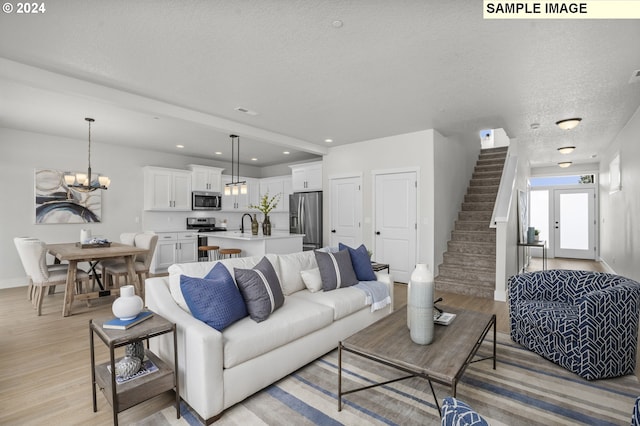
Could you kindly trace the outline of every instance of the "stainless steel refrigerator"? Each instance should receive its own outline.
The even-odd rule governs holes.
[[[313,250],[322,247],[322,239],[323,235],[322,224],[322,191],[308,192],[295,193],[289,196],[290,233],[294,233],[305,234],[303,241],[303,250]]]

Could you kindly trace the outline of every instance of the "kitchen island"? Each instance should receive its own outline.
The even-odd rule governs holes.
[[[273,232],[271,236],[257,235],[253,235],[249,232],[242,233],[239,231],[228,231],[224,232],[201,232],[197,235],[207,237],[207,244],[218,246],[221,248],[237,248],[242,250],[241,257],[256,256],[263,255],[268,253],[277,254],[285,254],[298,252],[302,252],[302,243],[304,234],[291,234],[287,232]]]

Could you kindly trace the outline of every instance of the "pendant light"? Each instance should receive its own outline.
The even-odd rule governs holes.
[[[247,194],[247,186],[246,181],[239,181],[239,161],[240,143],[239,136],[231,134],[233,135],[230,135],[231,139],[232,149],[232,171],[231,182],[226,184],[225,185],[224,193],[226,196],[242,194],[242,195]]]
[[[65,182],[68,187],[81,192],[91,192],[98,189],[107,190],[110,185],[110,179],[106,176],[102,176],[98,174],[95,175],[95,180],[92,175],[91,166],[91,125],[95,120],[92,118],[84,118],[88,123],[88,166],[87,173],[78,173],[74,174],[68,173],[64,175]]]

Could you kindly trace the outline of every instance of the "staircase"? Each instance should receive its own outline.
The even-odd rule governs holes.
[[[448,249],[444,254],[443,262],[439,267],[439,274],[435,279],[436,289],[445,292],[475,296],[483,298],[493,299],[495,286],[496,242],[495,228],[489,228],[508,147],[482,149],[477,163],[448,245]]]

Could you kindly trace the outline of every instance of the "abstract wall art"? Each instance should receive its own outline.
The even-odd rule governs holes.
[[[101,222],[102,191],[82,192],[68,188],[65,183],[64,176],[65,172],[51,169],[35,169],[35,224],[69,224]]]

